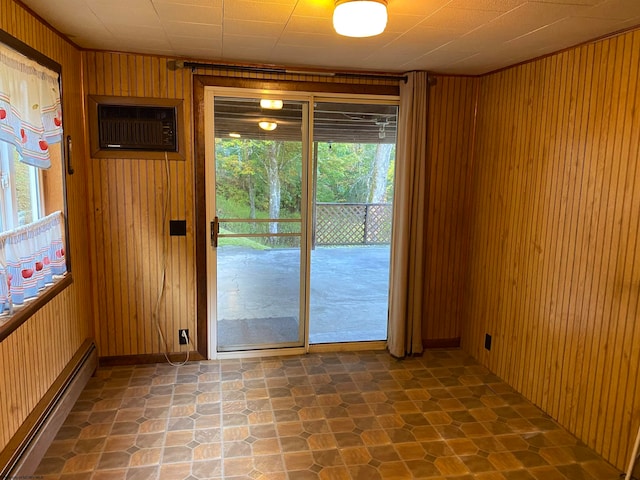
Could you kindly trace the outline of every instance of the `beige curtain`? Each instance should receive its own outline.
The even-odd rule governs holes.
[[[394,225],[392,235],[388,341],[388,349],[393,356],[401,357],[422,353],[422,333],[424,290],[424,283],[426,268],[426,217],[428,209],[429,166],[427,154],[428,78],[427,72],[410,72],[406,83],[400,85],[400,102],[394,202]]]

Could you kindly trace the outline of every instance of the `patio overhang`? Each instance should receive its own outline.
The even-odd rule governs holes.
[[[314,113],[314,139],[318,142],[349,143],[395,143],[397,128],[397,106],[393,105],[378,104],[324,103],[315,104]],[[215,138],[227,138],[231,133],[238,134],[243,138],[267,140],[293,141],[301,139],[302,119],[302,104],[297,101],[285,101],[282,110],[273,110],[261,109],[257,98],[215,97]],[[277,129],[270,131],[262,130],[257,123],[263,120],[277,122]]]

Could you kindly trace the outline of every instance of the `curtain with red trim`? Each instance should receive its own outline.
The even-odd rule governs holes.
[[[63,235],[64,218],[62,212],[58,211],[32,223],[4,233],[0,234],[0,312],[12,309],[12,305],[22,305],[26,299],[37,296],[40,290],[54,281],[54,275],[62,275],[66,273],[66,262]]]
[[[49,145],[60,142],[62,138],[62,120],[58,74],[4,45],[0,45],[0,141],[8,142],[14,145],[22,162],[45,170],[51,166]]]

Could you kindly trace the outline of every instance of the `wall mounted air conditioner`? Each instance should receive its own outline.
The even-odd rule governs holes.
[[[89,101],[91,146],[92,156],[96,158],[159,158],[184,159],[181,146],[183,129],[182,100],[133,97],[90,96]]]

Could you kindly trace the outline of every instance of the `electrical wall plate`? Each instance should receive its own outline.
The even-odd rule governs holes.
[[[186,220],[170,220],[169,230],[170,236],[186,236]]]

